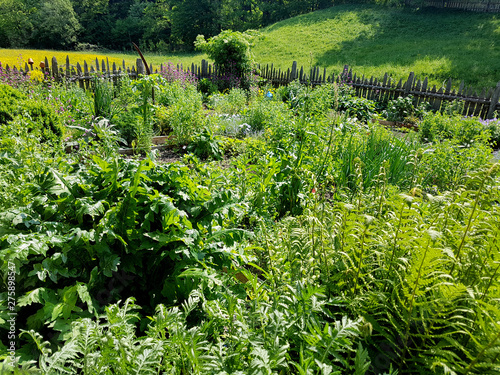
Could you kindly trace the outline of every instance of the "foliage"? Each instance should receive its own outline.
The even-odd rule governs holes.
[[[500,122],[498,118],[493,118],[495,119],[483,120],[479,119],[480,122],[485,126],[487,130],[490,134],[491,144],[492,142],[493,147],[498,148],[500,145]]]
[[[421,159],[421,177],[422,185],[426,186],[433,185],[441,191],[446,190],[455,189],[462,185],[467,178],[468,171],[477,169],[488,164],[491,158],[491,150],[487,144],[487,139],[478,137],[470,145],[464,145],[461,140],[453,139],[448,139],[435,143],[418,154]]]
[[[92,80],[93,111],[93,116],[97,118],[98,117],[104,117],[108,119],[112,119],[115,109],[113,106],[114,91],[112,83],[108,82],[105,78],[99,78],[98,76],[94,76]]]
[[[421,104],[416,108],[413,103],[414,99],[412,95],[409,95],[405,97],[401,96],[388,102],[386,110],[384,110],[383,114],[385,118],[390,121],[403,121],[407,118],[412,117],[420,118],[425,114],[428,106],[424,103]]]
[[[419,136],[422,141],[433,142],[438,142],[444,139],[454,139],[460,144],[465,145],[469,145],[477,139],[481,137],[487,140],[490,138],[491,134],[489,131],[478,118],[468,117],[470,118],[464,118],[460,115],[453,115],[451,116],[438,113],[434,114],[429,112],[422,120],[419,125]]]
[[[226,94],[221,94],[223,93],[212,95],[209,99],[208,105],[216,112],[221,114],[234,115],[241,113],[245,107],[247,103],[247,96],[245,91],[241,89],[232,89]]]
[[[166,81],[171,83],[174,82],[178,82],[184,87],[187,85],[197,85],[197,79],[195,75],[191,72],[184,71],[184,70],[174,66],[174,63],[169,62],[162,66],[160,74]]]
[[[343,112],[350,117],[354,117],[363,122],[368,122],[376,115],[376,105],[374,101],[364,98],[356,96],[353,89],[346,85],[344,87],[338,88],[333,87],[333,90],[337,90],[338,94],[333,94],[334,98],[337,96],[336,103],[334,99],[334,106],[337,106],[338,110]]]
[[[218,92],[218,88],[217,84],[212,81],[211,79],[207,78],[202,78],[202,79],[198,81],[197,89],[203,94],[204,101],[205,101],[212,95],[217,93]]]
[[[252,71],[254,60],[251,50],[253,36],[248,33],[234,32],[230,30],[225,30],[219,34],[206,40],[203,35],[199,35],[196,40],[195,45],[197,49],[206,53],[214,62],[218,69],[219,75],[233,75],[241,80],[242,87],[248,89],[249,87],[249,78],[247,77]]]
[[[268,100],[267,98],[261,98],[260,100],[256,100],[250,103],[250,104],[242,113],[246,123],[250,126],[252,131],[258,132],[263,130],[271,125],[279,126],[291,120],[291,116],[290,112],[286,110],[286,106],[284,104],[277,101]]]
[[[18,101],[26,97],[19,91],[7,84],[0,84],[0,124],[5,124],[9,121],[13,119],[18,113]]]
[[[202,94],[197,91],[195,86],[189,85],[183,88],[177,81],[172,83],[162,83],[157,94],[157,103],[162,106],[157,111],[157,124],[162,134],[171,134],[175,137],[175,141],[179,143],[186,143],[197,133],[202,129],[204,120]]]
[[[18,88],[26,85],[29,80],[29,76],[24,74],[19,71],[15,71],[10,69],[3,68],[0,61],[0,84],[10,86],[14,88]]]
[[[77,43],[77,35],[81,27],[79,23],[70,0],[42,0],[38,8],[34,11],[32,16],[33,28],[33,34],[31,37],[32,46],[39,47],[56,49],[59,48],[68,49]]]
[[[245,233],[234,228],[244,208],[230,192],[223,192],[213,195],[193,176],[187,177],[187,167],[172,165],[169,169],[158,168],[149,160],[138,162],[125,162],[116,158],[107,161],[94,155],[85,168],[78,168],[76,164],[67,166],[66,172],[47,169],[30,187],[37,197],[31,203],[13,210],[2,219],[2,227],[6,230],[1,239],[3,265],[6,272],[7,261],[15,262],[17,271],[17,292],[20,297],[18,324],[29,329],[59,331],[61,340],[69,330],[69,322],[77,317],[90,317],[95,310],[100,311],[107,303],[119,300],[123,296],[139,295],[138,289],[151,291],[138,299],[144,307],[154,307],[158,301],[182,301],[197,284],[189,279],[175,279],[183,270],[201,260],[228,265],[228,254],[224,249]],[[213,236],[219,239],[204,250],[203,243]],[[119,281],[126,284],[119,290],[108,285]],[[227,214],[232,213],[232,220],[217,213],[223,209]],[[22,251],[18,252],[20,243],[31,243]],[[78,301],[84,302],[88,306],[82,309]],[[56,235],[51,232],[54,225],[58,228]],[[51,213],[44,211],[44,207],[52,207]]]
[[[193,137],[192,141],[190,143],[187,148],[188,151],[199,157],[203,159],[211,158],[215,160],[221,160],[223,155],[222,145],[222,141],[216,138],[209,128],[205,127],[201,133]]]
[[[28,130],[29,131],[33,131],[43,141],[61,141],[63,137],[65,129],[64,128],[59,117],[51,106],[41,101],[32,99],[24,101],[23,108],[21,112],[21,117],[19,120],[23,122]]]
[[[213,109],[203,108],[202,95],[195,86],[153,75],[120,82],[114,89],[110,104],[118,114],[111,119],[93,118],[94,99],[81,90],[45,82],[18,89],[5,88],[6,97],[21,95],[12,105],[13,117],[0,125],[0,272],[5,283],[16,281],[15,297],[0,292],[0,335],[9,332],[9,312],[16,310],[16,359],[20,367],[32,373],[296,374],[473,374],[498,372],[500,315],[498,307],[500,262],[499,164],[490,164],[489,128],[475,119],[429,114],[427,131],[435,142],[425,144],[413,131],[401,138],[377,124],[366,124],[340,110],[341,97],[350,95],[347,85],[313,88],[295,83],[283,89],[263,87],[247,96],[241,89],[214,96]],[[154,125],[184,141],[167,151],[179,160],[166,163],[157,151],[126,159],[116,152],[122,131],[129,120],[137,137],[143,131],[144,152]],[[43,130],[49,130],[51,118],[76,145],[67,155],[59,142],[40,142]],[[1,371],[12,371],[7,347],[0,343]]]

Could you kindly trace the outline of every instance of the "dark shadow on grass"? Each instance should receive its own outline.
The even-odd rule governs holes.
[[[443,82],[450,78],[458,84],[461,80],[474,87],[494,87],[500,78],[500,24],[497,15],[456,10],[428,8],[418,10],[389,8],[374,5],[356,4],[347,4],[290,19],[268,27],[269,31],[276,31],[283,27],[301,26],[305,27],[330,19],[340,19],[348,12],[355,12],[357,19],[362,23],[370,26],[370,32],[361,34],[319,55],[315,55],[314,65],[324,67],[348,64],[361,71],[366,68],[390,65],[397,67],[411,66],[421,60],[425,62],[442,59],[446,62],[438,71],[433,71],[430,66],[417,73],[418,78],[428,77],[433,81]]]

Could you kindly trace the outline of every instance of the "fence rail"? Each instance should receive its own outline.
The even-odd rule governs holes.
[[[346,65],[342,73],[327,75],[326,68],[314,67],[310,69],[299,68],[294,60],[291,68],[285,71],[268,65],[258,67],[260,77],[275,86],[286,85],[295,80],[315,86],[330,83],[347,84],[353,87],[357,96],[378,101],[387,101],[402,96],[412,95],[417,105],[424,101],[429,102],[433,109],[441,110],[443,103],[459,100],[464,103],[463,116],[476,116],[489,119],[493,118],[496,112],[500,112],[500,81],[494,88],[484,89],[479,94],[471,88],[465,86],[463,80],[459,85],[458,90],[452,89],[453,83],[450,78],[443,87],[429,86],[427,77],[422,80],[416,78],[412,71],[406,81],[393,79],[386,73],[382,79],[372,77],[368,78],[358,76]],[[42,70],[60,82],[76,82],[81,88],[89,89],[93,75],[98,74],[116,82],[120,77],[127,76],[133,79],[146,72],[141,59],[137,59],[135,66],[126,67],[124,60],[120,67],[114,63],[110,65],[108,59],[94,62],[72,65],[68,56],[65,63],[61,66],[54,57],[51,61],[50,67],[46,57]],[[217,68],[210,64],[206,60],[202,60],[201,65],[193,64],[185,69],[182,65],[175,66],[179,70],[192,73],[199,79],[211,77],[218,74]],[[13,67],[12,70],[25,74],[34,68],[26,63],[24,69]],[[150,72],[155,73],[161,72],[165,67],[160,64],[159,71],[150,66]]]

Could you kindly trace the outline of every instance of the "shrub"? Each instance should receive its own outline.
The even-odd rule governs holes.
[[[420,184],[423,186],[433,186],[442,191],[447,190],[449,191],[464,183],[469,172],[480,169],[489,163],[491,156],[491,151],[485,142],[475,142],[469,147],[465,147],[456,139],[446,139],[441,142],[434,144],[422,153],[420,164]]]
[[[224,114],[233,115],[241,112],[245,106],[247,102],[247,98],[246,94],[244,90],[235,88],[226,94],[216,94],[211,97],[209,101],[209,106],[215,111],[219,113]]]
[[[302,85],[299,80],[295,80],[286,86],[282,86],[277,89],[277,94],[283,101],[289,105],[289,108],[294,110],[297,112],[299,108],[303,106],[305,97],[305,91],[307,90],[306,86]]]
[[[17,102],[25,98],[25,96],[19,91],[6,84],[0,83],[0,124],[5,124],[9,121],[11,121],[18,112]]]
[[[338,111],[345,113],[349,117],[354,117],[363,122],[368,122],[376,113],[376,105],[374,101],[364,98],[355,96],[355,92],[351,87],[344,85],[342,89],[338,88],[338,94],[334,95],[336,102],[333,107],[334,108],[336,107]]]
[[[495,119],[483,120],[479,120],[485,127],[488,131],[490,135],[491,139],[490,140],[493,147],[497,147],[500,146],[500,120],[496,118]]]
[[[187,149],[188,151],[193,153],[197,156],[203,159],[212,158],[216,160],[221,160],[223,155],[223,149],[221,140],[214,136],[213,132],[208,128],[210,127],[205,127],[201,133],[194,136],[192,140]]]
[[[249,106],[243,113],[244,118],[253,131],[261,131],[271,125],[278,126],[284,122],[291,121],[290,114],[283,103],[269,100],[263,98],[263,99],[252,102]]]
[[[116,127],[116,128],[120,133],[122,138],[130,145],[136,137],[136,130],[140,124],[141,118],[138,107],[134,106],[124,111],[119,112],[113,119],[113,123]]]
[[[241,86],[247,90],[250,85],[250,75],[252,70],[252,66],[254,62],[251,50],[253,36],[247,33],[235,32],[228,30],[224,30],[218,35],[206,40],[203,35],[198,35],[195,42],[196,49],[203,51],[212,59],[217,66],[221,75],[233,76],[241,79]]]
[[[437,113],[428,113],[422,120],[419,125],[419,137],[421,141],[433,142],[445,139],[454,139],[460,144],[464,145],[469,144],[482,135],[488,139],[491,135],[490,131],[485,127],[478,118],[464,118],[459,115],[450,116]]]
[[[428,104],[424,103],[415,108],[413,101],[414,99],[412,95],[408,95],[406,98],[401,96],[395,99],[389,101],[386,109],[383,114],[390,121],[404,121],[406,117],[414,116],[420,118],[427,112],[428,108]]]
[[[203,109],[202,94],[198,92],[194,86],[181,87],[180,83],[174,82],[159,87],[158,103],[160,106],[156,112],[156,124],[159,128],[162,134],[167,134],[172,133],[178,142],[183,143],[189,141],[191,137],[201,129],[204,118],[203,115]]]
[[[39,135],[43,141],[60,141],[64,134],[64,128],[59,117],[53,108],[47,103],[34,100],[26,100],[23,104],[23,108],[21,113],[28,129]]]
[[[205,100],[212,95],[218,92],[218,87],[216,83],[212,82],[212,80],[207,78],[202,78],[202,79],[198,81],[197,87],[198,91],[202,93]]]

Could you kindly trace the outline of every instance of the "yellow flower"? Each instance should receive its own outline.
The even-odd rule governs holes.
[[[30,79],[31,81],[42,82],[44,79],[44,75],[41,71],[37,70],[34,70],[29,72]]]

